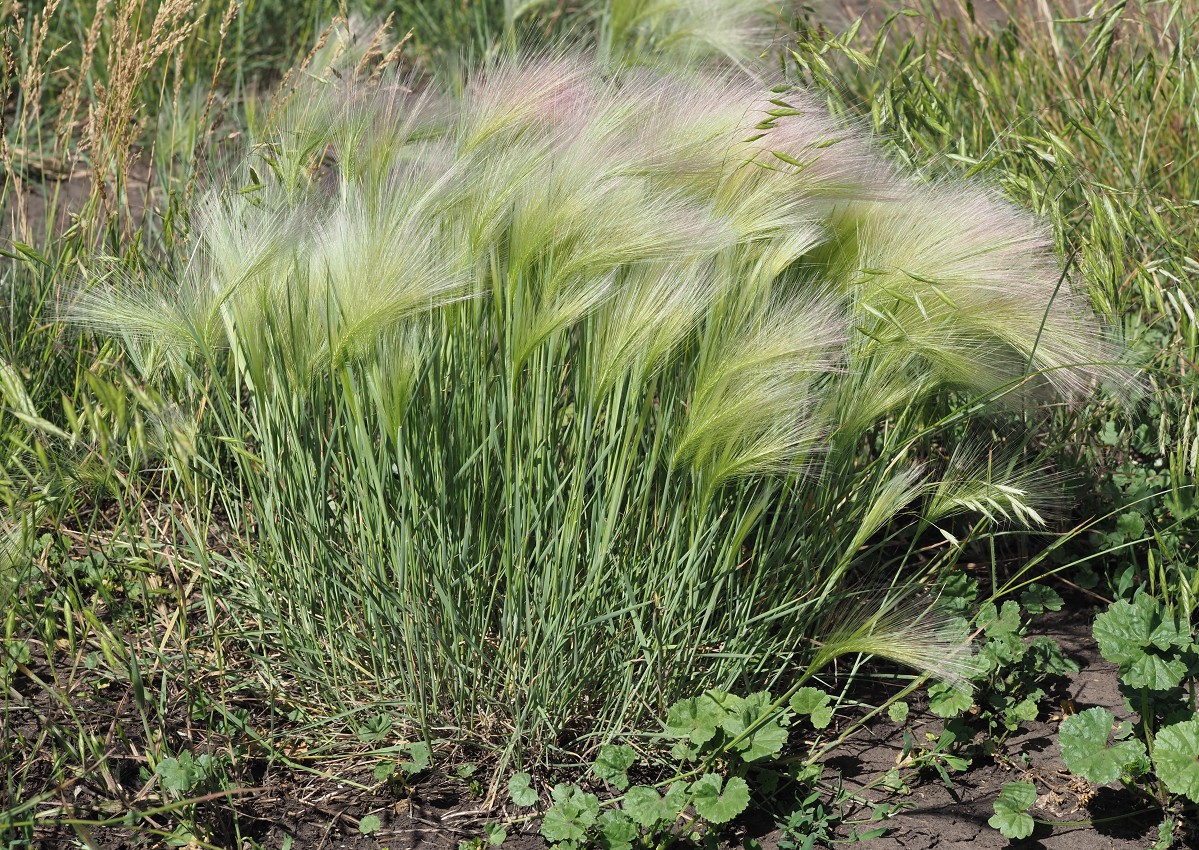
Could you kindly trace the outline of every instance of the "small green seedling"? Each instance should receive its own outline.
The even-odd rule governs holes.
[[[995,814],[988,820],[988,824],[999,831],[1005,837],[1011,839],[1024,839],[1032,835],[1035,827],[1034,819],[1028,813],[1028,809],[1035,804],[1037,796],[1035,787],[1031,782],[1007,782],[1001,790],[1000,794],[994,805]]]

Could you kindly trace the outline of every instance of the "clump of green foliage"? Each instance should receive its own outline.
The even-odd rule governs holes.
[[[518,439],[530,465],[506,465],[484,448],[466,471],[428,463],[419,496],[395,502],[396,451],[341,426],[377,415],[343,367],[314,368],[325,389],[255,386],[235,353],[250,346],[227,305],[211,353],[174,345],[171,367],[126,375],[121,346],[85,333],[71,339],[53,319],[81,262],[100,243],[120,259],[112,274],[120,282],[166,254],[194,251],[204,219],[191,204],[196,168],[234,151],[233,139],[260,136],[262,158],[229,178],[262,206],[258,225],[280,210],[299,209],[299,256],[339,201],[312,188],[339,183],[338,153],[368,122],[319,147],[341,106],[327,96],[308,136],[303,112],[259,96],[277,81],[326,74],[326,55],[347,49],[355,66],[386,57],[417,66],[461,95],[470,59],[494,60],[516,44],[540,48],[562,32],[597,45],[607,76],[723,55],[747,67],[766,44],[763,27],[781,22],[743,0],[557,3],[441,0],[64,1],[0,7],[4,89],[0,365],[0,596],[6,615],[0,650],[0,755],[7,798],[0,838],[14,844],[65,840],[55,829],[123,829],[174,841],[240,846],[258,834],[233,807],[185,796],[255,786],[261,764],[288,765],[294,735],[328,753],[367,745],[395,756],[375,778],[400,794],[430,760],[418,732],[455,746],[475,736],[502,748],[513,734],[574,761],[595,759],[613,724],[644,727],[669,713],[666,694],[628,694],[667,671],[665,690],[696,699],[709,684],[742,694],[792,680],[831,629],[826,611],[850,598],[850,620],[865,624],[910,590],[909,575],[938,571],[990,539],[992,578],[1025,538],[991,534],[1004,524],[1038,523],[1037,456],[1103,473],[1083,508],[1115,517],[1094,525],[1090,548],[1034,557],[1076,583],[1105,590],[1077,561],[1102,559],[1113,568],[1109,595],[1134,603],[1144,583],[1182,628],[1194,621],[1196,432],[1195,158],[1185,145],[1197,132],[1195,12],[1184,0],[1104,3],[1072,20],[1046,20],[1040,4],[1012,3],[1012,16],[994,25],[930,2],[926,15],[869,20],[843,34],[798,21],[799,38],[776,39],[791,75],[874,128],[892,160],[932,181],[979,178],[1040,217],[1071,272],[1062,290],[1080,285],[1150,367],[1151,397],[1131,414],[1086,405],[1021,410],[1028,422],[1053,409],[1019,468],[1003,451],[960,450],[949,468],[978,471],[1021,492],[1011,503],[993,488],[961,493],[965,519],[916,517],[948,462],[963,433],[1020,444],[1027,429],[991,429],[1004,415],[966,404],[978,392],[946,384],[913,402],[885,401],[880,421],[847,427],[828,417],[791,466],[729,479],[710,514],[726,525],[644,561],[693,582],[693,560],[722,557],[723,580],[668,594],[624,593],[621,571],[637,547],[615,548],[590,597],[574,592],[569,558],[555,553],[542,574],[528,574],[558,535],[559,502],[518,505],[512,528],[547,527],[503,576],[481,577],[486,532],[494,555],[512,539],[494,514],[463,506],[504,503],[491,490],[501,475],[549,468],[542,494],[600,474],[596,466]],[[975,719],[1001,734],[1022,719],[1046,669],[1000,607],[981,643],[998,664],[956,671],[974,681]],[[815,378],[811,402],[843,410],[886,376],[844,356]],[[464,554],[444,569],[390,579],[397,550],[379,542],[396,528]],[[422,372],[462,348],[436,323],[411,400],[448,397],[462,371]],[[656,531],[692,508],[687,487],[628,502],[655,507],[636,545],[649,552]],[[927,751],[904,746],[911,765],[950,775],[975,731],[950,732]],[[401,49],[356,26],[324,28],[333,13],[392,11]],[[1032,829],[1028,783],[1002,795],[995,824],[1015,837]],[[923,477],[893,491],[906,508],[877,507],[881,522],[852,552],[853,532],[890,481],[917,467]],[[272,161],[295,160],[302,140],[316,141],[293,201],[279,202]],[[1176,815],[1182,803],[1148,759],[1149,771],[1123,777]],[[823,829],[819,789],[787,821],[799,847]],[[684,387],[662,398],[689,406],[690,341],[655,373]],[[140,771],[110,772],[112,735],[145,745]],[[852,309],[830,299],[848,343],[870,311],[891,306],[875,297]],[[173,738],[181,717],[223,743],[228,760]],[[526,588],[548,575],[564,589],[543,620]],[[507,434],[497,398],[469,389],[496,440]],[[578,523],[590,522],[595,497],[621,504],[620,481],[605,489],[584,485]],[[561,333],[575,354],[612,296]],[[509,698],[549,663],[565,661],[524,704]],[[457,99],[436,97],[450,113],[428,140],[453,138]],[[400,422],[437,436],[440,408]],[[271,441],[260,439],[275,404],[291,419]],[[659,400],[647,387],[643,435],[659,424]],[[763,617],[723,644],[725,618]],[[536,420],[546,436],[587,406],[566,404],[567,416]],[[745,541],[715,552],[728,528],[744,521]],[[314,40],[324,44],[298,72],[289,67]],[[134,352],[158,353],[133,321]],[[330,703],[343,703],[346,728],[326,722]],[[438,443],[424,458],[463,461]],[[297,445],[297,469],[274,476]],[[1116,743],[1153,738],[1136,726]],[[780,197],[791,198],[787,179],[771,178]],[[380,818],[365,815],[359,831],[375,832]],[[796,169],[773,152],[758,162]],[[468,284],[452,296],[484,301]],[[806,254],[821,269],[833,251]],[[966,700],[952,682],[936,692]],[[608,699],[630,711],[594,709]],[[281,594],[307,588],[294,605]],[[1091,395],[1080,380],[1067,395]],[[827,229],[823,246],[845,238]]]
[[[823,730],[833,717],[832,696],[820,688],[802,684],[802,679],[779,698],[764,690],[743,697],[714,689],[676,703],[669,708],[661,731],[652,739],[659,750],[672,745],[673,769],[654,783],[635,783],[629,772],[644,772],[647,766],[637,748],[627,743],[601,745],[589,770],[610,793],[604,799],[575,783],[556,783],[545,802],[528,772],[516,772],[507,783],[510,800],[520,809],[533,808],[540,817],[540,834],[563,850],[587,846],[626,850],[636,847],[667,847],[684,841],[709,843],[754,803],[770,809],[780,800],[794,799],[797,804],[786,818],[784,843],[811,848],[818,837],[829,839],[835,816],[820,813],[819,792],[809,793],[821,773],[818,746],[810,746],[806,755],[795,741],[790,747],[799,754],[784,758],[792,729]],[[869,830],[850,829],[850,842],[880,836],[887,830],[874,823]],[[497,822],[488,831],[491,842],[506,837],[506,828]],[[876,808],[875,821],[884,819],[891,810],[884,805]]]
[[[1199,704],[1196,700],[1196,681],[1199,676],[1199,649],[1192,629],[1159,600],[1142,591],[1131,601],[1119,600],[1095,619],[1094,636],[1105,659],[1119,665],[1119,678],[1128,711],[1138,713],[1138,722],[1117,724],[1114,714],[1099,706],[1065,718],[1060,729],[1062,755],[1068,769],[1099,785],[1121,780],[1135,788],[1145,781],[1151,796],[1164,805],[1174,796],[1199,804]]]
[[[976,580],[955,571],[942,585],[947,603],[962,612],[974,613],[968,625],[978,636],[978,645],[968,676],[969,684],[938,682],[929,688],[930,710],[939,717],[960,719],[955,728],[955,745],[968,756],[973,755],[975,737],[981,735],[980,750],[987,755],[997,754],[1009,734],[1038,719],[1047,694],[1045,687],[1049,680],[1078,670],[1078,664],[1064,654],[1053,638],[1045,636],[1028,637],[1028,621],[1046,611],[1061,611],[1065,602],[1051,587],[1032,583],[1016,598],[1004,600],[1000,605],[993,601],[978,602],[979,585]]]
[[[1147,396],[1136,407],[1102,404],[1046,418],[1045,443],[1058,445],[1058,463],[1096,480],[1095,486],[1079,487],[1077,514],[1105,517],[1090,528],[1086,548],[1060,552],[1073,581],[1093,588],[1101,577],[1088,566],[1067,566],[1076,554],[1110,578],[1110,596],[1128,597],[1142,584],[1155,593],[1193,599],[1199,586],[1195,563],[1197,465],[1199,461],[1194,362],[1199,349],[1194,306],[1199,232],[1193,216],[1199,165],[1184,141],[1199,132],[1199,67],[1193,47],[1199,19],[1193,5],[1179,0],[1098,3],[1074,17],[1046,18],[1038,6],[1013,2],[998,21],[926,3],[904,14],[879,13],[833,37],[813,21],[797,21],[799,36],[784,60],[792,79],[821,88],[833,110],[865,115],[893,157],[931,177],[990,176],[1010,198],[1043,215],[1054,231],[1054,240],[1101,313],[1110,316],[1146,377]]]
[[[1196,701],[1196,681],[1199,676],[1199,650],[1192,631],[1173,609],[1142,589],[1130,600],[1117,600],[1095,619],[1094,635],[1104,658],[1118,666],[1120,688],[1125,697],[1125,712],[1138,715],[1135,721],[1118,721],[1115,713],[1099,705],[1065,717],[1060,725],[1059,740],[1062,759],[1071,772],[1099,786],[1119,783],[1164,813],[1154,848],[1175,847],[1184,810],[1199,802],[1199,705]],[[1030,812],[1038,797],[1032,782],[1007,782],[994,806],[995,814],[988,823],[1010,839],[1031,836],[1036,824]]]
[[[75,319],[122,337],[139,371],[202,416],[203,446],[175,466],[202,505],[216,504],[242,539],[232,557],[209,560],[213,577],[253,620],[280,687],[340,698],[366,694],[401,701],[425,731],[445,723],[540,754],[568,728],[622,729],[701,689],[742,680],[768,683],[846,652],[875,653],[943,675],[951,652],[934,613],[899,621],[922,573],[955,558],[956,546],[919,569],[892,546],[960,513],[1037,524],[1029,470],[965,448],[939,461],[927,453],[932,434],[988,406],[994,414],[1043,399],[1078,399],[1107,377],[1111,353],[1084,299],[1063,276],[1038,225],[988,191],[959,184],[920,185],[893,174],[858,133],[827,117],[799,90],[765,90],[740,74],[628,72],[613,79],[588,60],[501,62],[479,73],[456,100],[387,80],[370,88],[324,80],[298,93],[237,175],[195,208],[186,260],[168,274],[91,287],[76,303]],[[888,421],[865,463],[859,448]]]

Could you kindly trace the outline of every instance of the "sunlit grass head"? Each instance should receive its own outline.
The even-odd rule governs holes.
[[[205,414],[212,496],[250,529],[222,575],[247,616],[259,620],[296,679],[328,700],[350,692],[398,700],[424,725],[454,723],[510,756],[523,739],[543,758],[573,722],[626,725],[704,687],[782,677],[845,652],[876,654],[942,677],[956,674],[935,618],[894,607],[930,570],[890,544],[965,511],[989,523],[1039,520],[1031,480],[1016,469],[984,470],[964,455],[945,465],[928,458],[938,419],[968,403],[996,416],[981,400],[1032,373],[1039,398],[1078,399],[1101,377],[1105,342],[1084,298],[1070,286],[1036,224],[986,191],[954,184],[915,185],[877,157],[868,138],[819,110],[804,92],[777,92],[739,72],[626,70],[578,57],[495,61],[453,94],[393,84],[320,80],[316,106],[259,140],[236,179],[216,187],[192,218],[191,249],[176,275],[137,284],[101,280],[78,299],[81,322],[174,351],[176,389]],[[862,596],[859,587],[894,586],[895,594]],[[852,621],[829,614],[856,599]]]
[[[855,304],[870,356],[916,357],[941,384],[983,394],[1027,380],[1027,389],[1040,391],[1043,397],[1084,398],[1102,384],[1126,383],[1129,375],[1118,364],[1118,348],[1110,343],[1075,281],[1064,272],[1041,225],[992,193],[963,185],[903,186],[894,197],[850,205],[835,215],[838,237],[830,242],[834,274]]]

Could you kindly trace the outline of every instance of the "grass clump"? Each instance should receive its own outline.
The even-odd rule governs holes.
[[[650,831],[713,790],[749,778],[754,807],[787,803],[734,757],[766,746],[799,781],[882,708],[857,704],[891,695],[890,719],[903,724],[919,678],[852,689],[871,653],[951,679],[928,689],[928,709],[959,724],[932,744],[905,743],[899,767],[867,786],[903,789],[910,770],[961,771],[1045,711],[1044,677],[1065,667],[1020,615],[1071,604],[1029,579],[1040,568],[1093,594],[1130,600],[1142,585],[1181,628],[1194,619],[1194,568],[1195,156],[1184,147],[1195,122],[1194,12],[1185,2],[1111,3],[1052,22],[1044,4],[1013,1],[997,20],[959,5],[855,25],[843,36],[809,25],[773,43],[810,94],[678,69],[716,56],[750,68],[780,17],[746,1],[630,3],[389,2],[391,30],[359,26],[380,4],[129,0],[64,0],[0,9],[5,44],[0,309],[0,599],[3,603],[0,844],[157,840],[199,846],[277,845],[279,810],[302,810],[322,837],[333,814],[308,807],[336,786],[340,827],[391,841],[378,797],[414,794],[430,768],[470,780],[461,793],[485,799],[481,777],[500,764],[482,807],[503,803],[503,765],[523,760],[525,806],[553,783],[607,781],[621,731],[665,729],[644,754],[658,771],[677,707],[723,699],[738,729],[761,726],[733,749],[671,752],[692,795],[638,790]],[[1092,401],[1116,349],[1097,332],[1091,304],[1149,365],[1150,398],[1129,414]],[[1064,513],[1053,470],[1101,472],[1079,513],[1110,514],[1047,546],[1024,533]],[[784,822],[789,837],[828,839],[849,790],[819,785]],[[599,54],[592,62],[499,60],[566,34]],[[856,129],[830,120],[814,102],[825,95],[835,111],[872,121],[884,155],[920,179],[901,179]],[[71,335],[55,320],[84,266],[94,275],[75,315],[103,333]],[[941,608],[967,616],[977,605],[978,650],[967,670]],[[196,178],[253,139],[261,143],[205,197]],[[336,84],[378,65],[415,66],[415,77]],[[1182,809],[1162,791],[1169,828]],[[1084,563],[1113,566],[1105,584]]]
[[[457,99],[387,79],[373,86],[321,80],[292,100],[236,173],[195,209],[183,258],[170,271],[91,286],[75,304],[77,321],[122,337],[136,367],[199,420],[197,454],[174,463],[193,499],[194,539],[203,539],[213,509],[235,533],[230,553],[197,552],[263,659],[259,674],[284,703],[332,707],[384,702],[428,738],[452,733],[521,759],[570,757],[708,687],[763,688],[846,652],[884,654],[939,676],[956,676],[954,644],[930,607],[899,635],[888,612],[910,604],[924,577],[956,559],[956,545],[918,561],[911,554],[921,532],[959,512],[1037,522],[1026,471],[966,452],[939,461],[937,447],[965,419],[1050,399],[1082,400],[1115,374],[1099,326],[1035,223],[987,190],[963,184],[920,185],[893,173],[858,131],[830,118],[799,90],[769,90],[741,75],[628,71],[614,78],[590,59],[503,61],[474,76]]]

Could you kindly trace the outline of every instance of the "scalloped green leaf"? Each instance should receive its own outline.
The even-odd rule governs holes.
[[[783,725],[784,718],[781,712],[773,706],[770,694],[764,691],[752,694],[725,705],[726,715],[720,726],[732,741],[737,739],[749,729],[754,729],[746,738],[736,745],[736,752],[748,763],[778,754],[786,743],[789,734]]]
[[[1199,717],[1168,726],[1159,731],[1154,741],[1153,763],[1158,776],[1171,792],[1185,797],[1195,803],[1199,803]]]
[[[930,710],[939,717],[946,718],[955,717],[970,709],[974,703],[973,693],[968,685],[961,683],[938,682],[928,687],[929,705]]]
[[[994,804],[995,814],[988,820],[988,824],[999,831],[1007,839],[1022,839],[1031,836],[1035,828],[1034,819],[1026,812],[1037,801],[1036,787],[1030,782],[1009,782],[1004,785]]]
[[[622,791],[628,788],[629,782],[627,771],[632,767],[636,760],[636,753],[632,746],[609,744],[601,747],[592,769],[596,776]]]
[[[511,777],[508,783],[509,794],[514,804],[521,807],[530,807],[536,804],[539,799],[538,792],[531,787],[531,775],[526,772],[518,772]]]
[[[822,729],[827,727],[833,715],[833,709],[830,705],[831,697],[823,690],[813,687],[802,687],[796,691],[789,703],[791,709],[798,715],[807,715],[815,728]]]
[[[618,810],[609,809],[599,817],[597,843],[602,850],[631,850],[633,843],[639,836],[638,826],[624,813]]]
[[[499,847],[507,840],[508,834],[506,827],[500,823],[491,822],[484,824],[484,834],[490,847]]]
[[[701,746],[711,740],[715,735],[725,717],[726,711],[708,693],[696,697],[684,699],[677,702],[669,708],[664,731],[667,736],[684,739],[697,746]]]
[[[1121,670],[1121,679],[1131,687],[1163,691],[1179,686],[1186,673],[1187,665],[1183,659],[1176,657],[1162,657],[1155,654],[1151,648],[1134,662]]]
[[[361,835],[367,836],[379,831],[382,827],[382,823],[379,817],[369,813],[360,819],[358,829]]]
[[[623,810],[635,823],[647,828],[653,828],[663,823],[671,823],[675,820],[685,804],[685,784],[680,782],[672,785],[665,795],[660,794],[654,787],[642,785],[632,787],[626,792],[623,803]]]
[[[714,824],[723,824],[735,818],[745,810],[749,802],[749,790],[747,782],[742,777],[731,777],[723,787],[721,777],[716,774],[706,774],[691,784],[692,802],[696,812],[700,817]]]
[[[1008,713],[1009,713],[1014,721],[1030,722],[1036,720],[1039,712],[1038,707],[1038,702],[1043,693],[1038,690],[1034,695],[1027,698],[1012,706]]]
[[[988,638],[1001,638],[1005,636],[1019,634],[1021,626],[1021,618],[1019,604],[1013,600],[1006,600],[998,610],[993,603],[987,603],[981,607],[977,621],[978,625],[983,626]]]
[[[1120,665],[1120,678],[1131,687],[1167,690],[1177,686],[1185,675],[1187,667],[1178,650],[1188,647],[1194,640],[1163,607],[1159,601],[1142,592],[1131,602],[1119,600],[1097,617],[1094,626],[1094,635],[1104,658]]]
[[[573,784],[557,784],[551,793],[555,802],[545,813],[541,827],[541,835],[552,842],[570,841],[575,842],[583,840],[588,829],[595,824],[599,813],[599,801],[596,795],[587,793]]]
[[[1146,754],[1144,744],[1136,739],[1118,740],[1109,745],[1116,719],[1112,713],[1101,707],[1095,707],[1068,717],[1061,724],[1059,739],[1063,759],[1069,771],[1098,785],[1105,785],[1114,782],[1139,759],[1144,758]]]
[[[641,785],[632,787],[626,792],[623,802],[623,809],[635,823],[648,828],[653,827],[665,818],[662,797],[654,787]]]
[[[1060,595],[1053,589],[1044,585],[1034,583],[1028,586],[1021,595],[1020,602],[1030,614],[1039,614],[1045,611],[1061,611],[1065,602]]]
[[[181,793],[187,793],[195,783],[195,772],[192,765],[192,758],[189,752],[183,751],[178,758],[168,757],[159,761],[155,768],[155,772],[159,778],[163,787],[169,790]]]
[[[410,760],[399,762],[399,768],[409,775],[416,775],[429,767],[431,760],[431,751],[429,745],[423,742],[418,742],[407,745]]]
[[[1014,781],[1003,784],[998,800],[1011,807],[1020,810],[1026,810],[1035,804],[1037,797],[1035,785],[1030,782]]]

